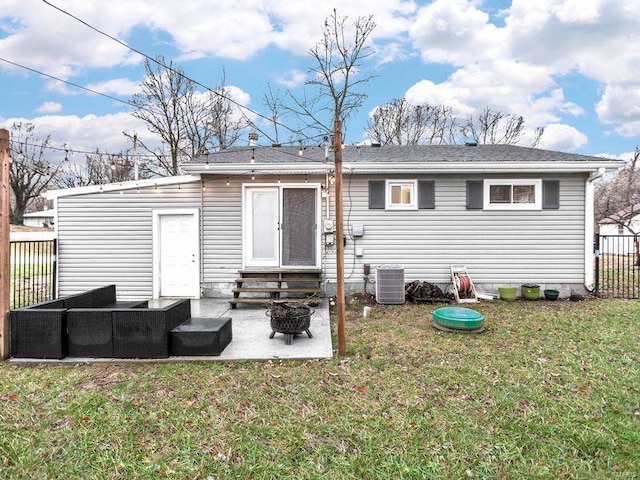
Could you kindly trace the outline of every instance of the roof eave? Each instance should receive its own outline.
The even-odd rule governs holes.
[[[237,176],[241,175],[262,174],[324,174],[330,172],[334,168],[333,164],[318,163],[308,164],[294,163],[287,163],[253,164],[247,163],[234,163],[232,164],[208,164],[210,165],[197,164],[183,165],[182,169],[189,173],[203,175],[209,174],[224,175],[232,175]]]
[[[196,182],[201,180],[200,175],[182,175],[180,176],[162,177],[140,180],[134,180],[115,183],[78,187],[47,191],[41,195],[48,199],[55,199],[63,197],[96,193],[101,192],[121,191],[147,187],[172,185]]]
[[[465,173],[469,174],[488,173],[589,173],[596,172],[603,168],[607,170],[615,170],[624,166],[624,161],[602,160],[604,161],[554,162],[402,162],[343,162],[344,173],[361,174],[414,173],[419,174],[454,174]],[[185,171],[195,174],[237,175],[262,174],[324,174],[334,169],[333,163],[314,164],[288,163],[252,164],[248,163],[236,163],[232,164],[193,164],[182,166]]]
[[[434,173],[443,174],[452,173],[457,174],[464,173],[468,174],[491,173],[589,173],[596,172],[603,168],[607,170],[615,170],[624,166],[624,162],[600,161],[587,162],[582,161],[578,162],[460,162],[406,163],[380,164],[376,163],[366,164],[361,163],[343,164],[343,169],[355,173]]]

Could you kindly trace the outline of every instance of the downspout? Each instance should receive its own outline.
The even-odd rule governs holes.
[[[589,292],[594,291],[594,253],[593,249],[594,229],[594,187],[593,182],[602,177],[605,173],[605,168],[600,168],[598,171],[590,174],[585,181],[585,263],[585,277],[584,287]]]
[[[53,291],[54,299],[59,298],[59,274],[60,264],[58,259],[59,253],[59,198],[56,196],[53,202],[54,214],[54,254],[53,258],[54,266],[54,286]]]

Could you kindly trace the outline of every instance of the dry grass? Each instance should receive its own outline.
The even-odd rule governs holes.
[[[373,306],[367,319],[362,318],[363,303],[357,298],[349,303],[347,313],[347,358],[324,361],[255,363],[251,362],[153,365],[0,366],[0,478],[334,478],[338,479],[395,478],[636,478],[640,461],[640,316],[636,302],[619,301],[483,303],[474,307],[486,316],[487,331],[477,336],[442,333],[430,326],[434,305]]]

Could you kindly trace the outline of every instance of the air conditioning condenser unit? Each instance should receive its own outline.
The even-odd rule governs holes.
[[[403,304],[405,301],[404,268],[393,265],[383,265],[376,268],[376,301],[381,304]]]

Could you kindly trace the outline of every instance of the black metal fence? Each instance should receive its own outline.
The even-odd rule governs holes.
[[[10,241],[10,308],[17,308],[27,305],[53,299],[55,298],[56,286],[57,250],[56,240],[41,240],[37,241]]]
[[[639,237],[635,235],[596,235],[595,240],[595,287],[598,295],[616,298],[636,299],[640,298],[640,248]]]

